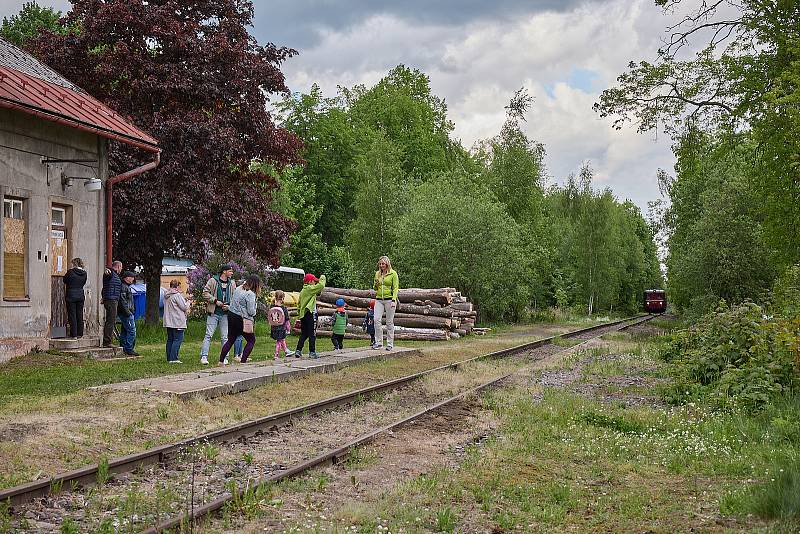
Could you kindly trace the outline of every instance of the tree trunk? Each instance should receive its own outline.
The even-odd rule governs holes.
[[[452,317],[454,311],[444,308],[433,308],[416,306],[411,304],[406,304],[401,302],[398,306],[396,311],[403,313],[422,315],[428,315],[440,317]],[[366,298],[354,297],[334,293],[326,289],[318,296],[318,301],[324,302],[332,304],[339,298],[343,298],[348,305],[358,308],[368,309],[370,299]]]
[[[395,326],[418,328],[449,329],[453,328],[453,321],[449,318],[426,316],[403,314],[395,314],[394,321]],[[363,319],[363,315],[359,317],[348,311],[348,317],[349,323],[361,329],[361,323]],[[328,318],[333,314],[319,314],[320,320],[327,322]]]
[[[149,326],[159,326],[160,320],[159,306],[162,263],[162,258],[153,258],[152,263],[148,262],[143,267],[143,277],[146,284],[146,299],[145,324]]]
[[[398,295],[400,303],[409,303],[413,304],[416,300],[422,301],[429,300],[437,304],[443,305],[447,305],[452,302],[452,298],[448,288],[442,289],[432,289],[408,288],[399,290]],[[365,290],[329,287],[324,290],[342,296],[353,297],[367,299],[375,298],[375,290]]]
[[[449,332],[445,330],[416,328],[395,327],[395,331],[394,336],[395,340],[437,341],[445,341],[449,339]],[[345,338],[356,339],[370,339],[370,335],[365,334],[360,328],[347,325]],[[329,336],[332,334],[332,330],[319,328],[316,332],[318,337]]]

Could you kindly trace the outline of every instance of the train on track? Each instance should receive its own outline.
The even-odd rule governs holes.
[[[667,306],[667,301],[665,291],[661,289],[650,289],[644,291],[644,308],[647,313],[665,313]]]

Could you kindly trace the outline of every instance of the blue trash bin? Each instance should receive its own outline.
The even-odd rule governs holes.
[[[132,292],[135,309],[134,319],[137,320],[145,315],[146,303],[146,284],[132,284],[130,287]]]

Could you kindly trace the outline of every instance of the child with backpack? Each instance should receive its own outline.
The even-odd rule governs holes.
[[[371,299],[369,305],[369,309],[364,319],[362,326],[363,330],[370,335],[371,339],[370,347],[375,345],[375,327],[374,308],[376,303],[376,299]]]
[[[348,317],[345,308],[346,303],[341,297],[334,302],[337,307],[333,317],[332,332],[333,332],[331,337],[334,350],[338,350],[343,349],[343,343]]]
[[[281,349],[284,351],[284,360],[291,352],[287,346],[286,338],[290,328],[289,314],[287,309],[284,305],[285,293],[280,290],[276,290],[274,296],[275,302],[270,308],[268,312],[268,321],[271,326],[271,335],[272,339],[276,340],[275,359],[278,361]]]

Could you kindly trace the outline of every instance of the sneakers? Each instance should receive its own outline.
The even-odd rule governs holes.
[[[234,356],[233,360],[234,359],[237,363],[241,363],[241,356]]]
[[[387,346],[385,350],[387,351],[391,351],[393,350],[393,346]]]
[[[206,356],[201,356],[201,358],[200,363],[203,365],[208,365],[208,357]]]
[[[294,351],[293,354],[294,357],[298,359],[302,358],[302,351]]]
[[[376,343],[371,346],[371,348],[374,350],[382,350],[383,348],[384,347],[380,344]]]
[[[180,360],[170,360],[172,361],[168,361],[168,363],[173,364],[180,364],[184,363]]]
[[[319,359],[320,356],[315,352],[311,352],[309,355],[309,358],[312,359]]]
[[[225,366],[229,365],[229,361],[227,357],[220,363],[224,366]]]

